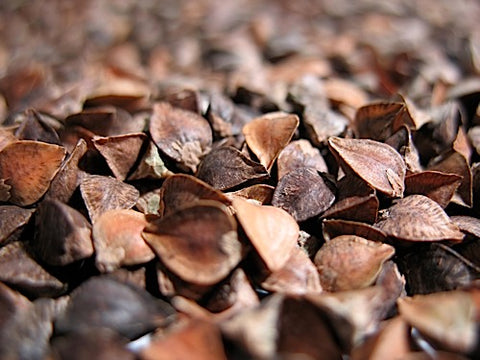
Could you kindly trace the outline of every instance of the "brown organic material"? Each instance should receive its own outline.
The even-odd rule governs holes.
[[[347,118],[327,108],[316,106],[306,107],[303,113],[303,119],[302,123],[305,128],[308,138],[314,146],[323,146],[331,136],[338,136],[344,132],[349,122]]]
[[[373,284],[379,273],[384,262],[390,258],[395,252],[394,248],[389,245],[375,242],[359,237],[352,235],[345,235],[334,238],[321,247],[315,256],[314,262],[318,269],[322,286],[325,290],[330,291],[350,290],[363,288]]]
[[[358,86],[355,83],[338,78],[333,78],[333,77],[324,82],[324,86],[326,94],[329,99],[336,104],[344,104],[356,110],[362,106],[367,102],[367,96],[363,90]]]
[[[2,324],[0,327],[0,357],[4,359],[21,358],[45,358],[49,352],[49,341],[53,333],[52,320],[63,308],[64,301],[60,300],[46,299],[29,302],[25,299],[20,299],[18,294],[12,295],[17,297],[14,304],[2,300],[2,306],[6,307],[5,312],[2,317]],[[2,289],[3,295],[7,295],[5,289]]]
[[[322,215],[323,218],[329,218],[342,219],[354,221],[362,221],[366,223],[372,223],[376,222],[379,205],[378,198],[373,194],[366,196],[353,196],[345,198],[335,203],[326,211]]]
[[[187,282],[168,269],[162,262],[156,262],[156,279],[158,282],[159,291],[163,296],[171,298],[175,296],[188,299],[188,301],[198,301],[210,291],[212,287],[211,285],[199,285]]]
[[[400,317],[396,317],[387,321],[375,336],[369,339],[360,347],[353,350],[352,355],[352,360],[361,360],[365,359],[378,360],[389,358],[403,358],[410,350],[408,334],[408,327],[405,321]]]
[[[249,182],[261,180],[268,178],[268,173],[263,165],[251,160],[238,150],[232,147],[221,147],[211,151],[203,160],[200,164],[196,176],[217,189],[224,191]]]
[[[217,326],[210,322],[198,320],[192,320],[167,335],[169,336],[153,340],[152,343],[143,350],[140,355],[142,360],[171,359],[211,360],[225,360],[227,359],[221,338],[220,332]]]
[[[0,246],[11,240],[10,238],[16,231],[20,229],[27,224],[32,215],[36,211],[33,209],[26,209],[13,205],[0,205]]]
[[[322,244],[318,238],[300,229],[299,234],[299,239],[298,237],[297,243],[298,247],[306,253],[311,260],[314,256]]]
[[[477,125],[477,126],[472,127],[468,132],[468,138],[472,144],[473,147],[477,154],[480,154],[480,126]],[[0,147],[1,149],[1,145]]]
[[[92,134],[100,136],[113,136],[141,132],[144,128],[145,124],[145,120],[140,118],[133,118],[129,113],[122,109],[109,106],[98,108],[94,108],[83,110],[82,112],[70,115],[65,119],[66,131],[63,135],[67,135],[69,130],[80,129],[84,129]]]
[[[58,296],[62,294],[66,291],[66,285],[48,272],[28,254],[24,246],[21,242],[17,241],[0,248],[0,280],[8,285],[17,289],[26,295],[35,297],[46,296]]]
[[[13,135],[12,131],[10,131],[2,127],[1,129],[0,127],[0,151],[4,148],[10,143],[17,141],[17,138]]]
[[[440,351],[436,351],[432,354],[435,354],[436,359],[441,360],[467,360],[468,358],[464,356],[456,354],[456,353]],[[402,360],[429,360],[431,359],[431,355],[426,351],[416,351],[414,352],[410,352],[404,356],[403,356]],[[427,347],[430,351],[430,346],[429,348],[427,344]]]
[[[462,181],[462,177],[455,174],[451,174],[435,171],[425,171],[419,173],[408,175],[405,179],[405,195],[416,194],[424,195],[435,201],[443,208],[444,208],[448,205]]]
[[[165,89],[166,93],[162,94],[162,98],[166,101],[171,105],[175,107],[190,111],[196,113],[201,113],[203,109],[202,108],[202,94],[195,90],[186,88],[184,89],[178,89],[175,88],[171,89]]]
[[[88,211],[90,218],[93,222],[103,213],[108,210],[119,209],[128,209],[134,206],[139,196],[139,191],[132,186],[110,177],[95,175],[90,175],[85,177],[80,186],[80,190]]]
[[[403,125],[401,128],[385,140],[385,143],[391,146],[395,149],[401,154],[404,159],[407,169],[407,173],[414,173],[421,172],[423,169],[422,165],[420,161],[420,156],[418,151],[413,141],[411,131],[409,127]]]
[[[212,131],[206,119],[192,112],[173,107],[167,103],[158,103],[154,105],[152,117],[150,121],[150,132],[154,141],[161,151],[173,159],[183,167],[195,172],[201,159],[210,149],[212,142]]]
[[[294,74],[292,78],[292,82],[288,90],[288,99],[296,106],[300,108],[304,108],[308,106],[316,106],[324,108],[328,108],[328,100],[325,92],[324,83],[320,77],[324,75],[319,74],[318,77],[312,74],[308,74],[298,77]],[[298,58],[291,62],[297,66],[301,66],[302,60],[308,62],[308,59]],[[281,65],[288,66],[288,61],[284,61]],[[311,59],[313,63],[316,60]]]
[[[96,255],[95,262],[98,269],[103,272],[110,272],[119,267],[125,265],[135,265],[147,262],[154,258],[154,254],[150,247],[147,245],[141,235],[144,228],[147,224],[147,220],[142,213],[126,209],[120,209],[118,210],[110,210],[105,212],[99,216],[92,229],[93,243]]]
[[[117,179],[124,180],[135,163],[138,157],[141,148],[146,138],[145,134],[141,133],[131,134],[107,137],[94,137],[92,142],[95,147],[105,159],[108,165]]]
[[[16,291],[12,289],[3,283],[0,283],[0,302],[2,306],[0,308],[0,317],[3,321],[2,323],[1,330],[3,333],[4,326],[8,321],[12,317],[17,313],[30,307],[30,301],[25,297]]]
[[[362,342],[368,336],[377,331],[381,321],[385,319],[394,308],[396,298],[399,294],[393,294],[394,302],[386,301],[385,289],[379,286],[371,286],[366,288],[347,291],[341,291],[333,293],[326,292],[319,294],[310,294],[306,295],[306,299],[317,306],[322,311],[337,330],[337,337],[345,352],[349,352],[354,345]]]
[[[335,338],[332,332],[325,321],[324,314],[320,313],[316,307],[306,300],[293,297],[285,297],[279,316],[279,321],[278,325],[279,332],[277,342],[278,352],[281,354],[301,354],[307,357],[319,359],[323,357],[332,359],[339,358],[341,351]],[[322,338],[321,342],[317,341]]]
[[[22,314],[31,312],[33,307],[29,300],[3,283],[0,283],[0,317],[2,320],[0,324],[0,356],[3,358],[11,358],[15,357],[22,352],[21,347],[23,342],[18,338],[15,330],[23,325],[23,318]],[[41,348],[38,343],[33,346],[34,347]],[[37,351],[40,353],[43,351]]]
[[[380,219],[375,225],[389,236],[400,240],[409,241],[439,241],[444,240],[461,241],[464,236],[459,230],[457,226],[450,220],[448,216],[437,203],[423,195],[411,195],[399,200],[396,204],[381,213]]]
[[[236,223],[233,217],[226,212],[226,207],[220,203],[212,201],[204,201],[173,213],[147,225],[143,233],[143,237],[169,269],[185,281],[201,285],[212,285],[226,277],[242,258],[242,245],[237,238]]]
[[[63,202],[68,202],[79,184],[80,178],[78,165],[81,158],[87,151],[87,145],[84,139],[80,139],[68,157],[64,162],[56,175],[52,181],[49,189],[45,197],[48,198],[53,198]]]
[[[168,177],[164,182],[160,191],[161,196],[160,209],[160,214],[163,215],[171,214],[180,209],[191,206],[201,200],[211,200],[220,202],[229,205],[230,201],[223,193],[213,188],[206,183],[190,175],[184,174],[176,174]]]
[[[207,115],[215,134],[216,135],[222,137],[235,136],[240,134],[243,127],[251,118],[237,106],[235,104],[228,96],[220,92],[212,91],[209,95],[210,104]]]
[[[233,340],[243,348],[247,350],[249,354],[258,358],[270,358],[276,353],[276,342],[278,335],[278,331],[276,327],[279,315],[279,310],[283,300],[283,295],[275,295],[268,298],[256,307],[249,309],[234,316],[230,321],[226,321],[220,324],[222,332],[229,338]]]
[[[225,319],[243,311],[248,308],[258,306],[259,300],[250,282],[245,273],[241,268],[237,268],[227,280],[221,283],[213,294],[209,298],[204,307],[215,314],[216,318]]]
[[[140,196],[136,203],[135,207],[140,211],[146,215],[150,214],[155,215],[159,215],[161,204],[160,205],[161,199],[161,190],[162,189],[158,188],[151,191],[145,193]]]
[[[322,224],[322,230],[324,238],[328,241],[338,236],[343,235],[355,235],[366,239],[380,242],[384,242],[387,238],[387,234],[378,228],[368,224],[361,222],[338,219],[325,219]]]
[[[66,265],[76,261],[90,257],[94,252],[91,235],[91,225],[81,213],[65,204],[57,200],[44,200],[39,206],[36,219],[38,234],[33,245],[40,259],[48,264],[55,265]]]
[[[242,346],[248,353],[256,358],[268,359],[278,353],[282,355],[295,354],[315,359],[324,357],[334,359],[339,358],[341,353],[339,346],[334,339],[334,335],[326,325],[323,314],[319,312],[315,306],[301,298],[275,295],[262,302],[260,306],[246,311],[221,324],[222,331],[235,343]],[[320,343],[317,339],[323,339]]]
[[[470,234],[478,238],[480,238],[480,219],[474,217],[457,215],[458,216],[452,216],[451,219],[459,228],[461,231],[467,234]]]
[[[384,103],[380,103],[368,104],[358,109],[355,118],[355,122],[357,135],[361,138],[370,138],[376,140],[384,140],[393,134],[401,125],[405,124],[412,126],[414,121],[407,115],[405,104],[398,102],[386,102]]]
[[[228,193],[225,195],[232,197],[241,197],[247,199],[258,201],[261,205],[267,205],[271,203],[275,189],[273,186],[264,184],[256,184],[241,189],[233,192]]]
[[[86,359],[174,359],[337,360],[480,359],[480,9],[479,0],[355,0],[238,0],[46,1],[0,0],[0,359],[55,360]],[[398,313],[397,298],[436,294],[464,292],[472,298],[474,315],[468,321],[476,345],[464,347],[457,333],[448,326],[464,316],[457,308],[464,300],[445,302],[426,323],[444,335],[431,335]],[[446,313],[455,320],[438,321]],[[431,313],[420,309],[418,319]]]
[[[439,343],[444,349],[466,353],[472,350],[476,343],[478,338],[475,322],[474,304],[472,298],[469,293],[458,291],[453,291],[427,295],[418,295],[411,298],[407,298],[399,299],[398,304],[400,315],[412,326],[416,328],[423,334],[434,341]]]
[[[62,360],[67,358],[72,360],[93,359],[135,360],[136,356],[126,348],[128,340],[111,330],[99,328],[94,330],[82,331],[65,336],[55,338],[52,344],[52,360]]]
[[[458,134],[459,121],[461,120],[461,110],[458,102],[449,101],[431,108],[429,112],[431,119],[429,123],[419,129],[415,137],[415,142],[420,153],[425,161],[429,161],[439,156],[447,155],[453,151],[455,140]]]
[[[398,262],[407,281],[409,288],[411,294],[428,294],[434,292],[452,290],[467,287],[478,273],[478,269],[475,265],[452,248],[440,243],[432,243],[425,247],[419,248],[401,257]]]
[[[439,161],[429,166],[429,170],[433,170],[440,171],[446,173],[455,174],[463,178],[457,190],[457,191],[460,196],[462,201],[468,206],[472,206],[472,174],[468,163],[464,156],[457,152],[453,152]]]
[[[406,295],[406,291],[405,287],[406,283],[405,277],[401,274],[397,265],[393,260],[387,260],[382,266],[382,268],[376,280],[375,285],[382,288],[384,293],[384,304],[393,308],[395,304],[397,299]]]
[[[0,179],[0,201],[4,202],[8,201],[11,197],[10,189],[13,187],[5,183],[5,179]]]
[[[159,326],[164,326],[174,318],[174,312],[171,306],[165,302],[153,297],[144,290],[131,285],[122,283],[105,276],[91,278],[76,289],[71,295],[66,310],[55,320],[55,329],[60,334],[64,334],[107,328],[129,339],[134,339]]]
[[[472,154],[473,152],[472,145],[471,145],[463,127],[459,127],[456,138],[452,145],[453,150],[457,152],[463,156],[467,161],[467,163],[471,163]]]
[[[147,280],[149,277],[146,270],[147,270],[145,266],[139,266],[135,267],[126,268],[128,267],[119,268],[108,274],[109,277],[118,281],[122,283],[133,285],[143,289],[146,289],[149,285],[147,284]]]
[[[238,198],[233,200],[233,205],[237,217],[245,232],[261,258],[265,263],[268,269],[273,272],[279,270],[285,265],[292,253],[299,235],[299,227],[295,220],[284,210],[272,206],[264,205],[257,205],[246,200]]]
[[[245,137],[246,142],[251,151],[255,154],[265,168],[270,171],[281,150],[289,143],[299,123],[299,118],[295,115],[284,113],[269,113],[253,120],[243,127],[242,131]]]
[[[294,170],[283,176],[278,183],[272,198],[272,205],[283,209],[289,213],[297,221],[304,221],[315,216],[320,214],[331,206],[335,199],[335,196],[328,183],[314,168],[301,167]]]
[[[324,159],[317,148],[314,148],[308,140],[303,139],[290,142],[280,153],[277,160],[278,176],[279,179],[289,172],[300,167],[310,167],[315,169],[319,172],[328,172],[328,169]]]
[[[148,141],[147,149],[134,172],[128,177],[128,180],[149,179],[159,179],[164,178],[172,174],[172,173],[166,166],[163,160],[160,155],[157,147],[152,141]]]
[[[84,105],[83,103],[84,108],[92,108],[104,106],[109,105],[125,110],[132,113],[141,109],[148,106],[148,104],[145,97],[141,96],[129,95],[117,95],[113,94],[111,95],[107,95],[91,97],[85,100]]]
[[[261,284],[263,288],[269,291],[293,295],[303,295],[309,293],[318,293],[322,291],[322,288],[318,274],[317,269],[304,251],[298,248],[293,250],[291,255],[284,267],[268,276]]]
[[[31,140],[44,142],[59,145],[61,144],[59,137],[57,133],[53,127],[48,123],[48,116],[40,113],[33,109],[29,109],[23,114],[24,118],[17,130],[15,132],[15,136],[20,140]],[[58,127],[59,123],[55,123],[57,129]]]
[[[296,54],[288,57],[279,63],[275,63],[271,70],[270,76],[272,80],[281,80],[290,82],[306,77],[322,77],[331,74],[332,69],[329,63],[325,59],[312,57],[307,55],[303,55],[295,51]],[[280,47],[282,42],[281,39],[277,38],[278,39]],[[298,49],[299,44],[294,45]],[[260,26],[265,25],[260,22]]]
[[[400,154],[391,147],[385,144],[375,141],[367,139],[345,139],[333,137],[329,139],[329,147],[342,164],[345,171],[352,171],[374,188],[391,197],[401,197],[404,190],[404,180],[406,169],[405,163]]]
[[[338,198],[339,201],[350,197],[363,197],[372,195],[376,195],[375,189],[358,176],[351,174],[344,176],[336,183]]]
[[[39,200],[45,193],[48,189],[51,181],[59,169],[65,155],[65,149],[59,146],[35,141],[25,140],[11,143],[4,148],[0,153],[0,179],[3,179],[7,185],[11,186],[9,202],[21,206],[30,205]]]
[[[211,321],[212,314],[210,313],[201,306],[196,303],[195,301],[181,295],[177,295],[171,299],[172,306],[180,313],[190,318],[202,320]]]

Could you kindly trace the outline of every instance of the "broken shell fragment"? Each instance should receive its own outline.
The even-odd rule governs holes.
[[[164,301],[155,298],[144,290],[132,285],[122,283],[106,276],[96,276],[84,282],[72,292],[69,303],[65,311],[55,322],[55,331],[59,334],[75,333],[92,329],[107,328],[130,339],[134,339],[160,326],[165,326],[172,318],[174,311],[172,307]]]
[[[372,241],[353,235],[344,235],[335,238],[325,243],[320,249],[315,256],[314,262],[317,267],[320,277],[320,281],[324,289],[328,291],[335,291],[359,289],[366,287],[374,283],[385,261],[392,257],[395,251],[393,247],[389,245]]]
[[[472,263],[464,257],[459,254],[455,249],[438,242],[433,242],[421,246],[417,246],[415,250],[401,256],[397,261],[407,281],[410,294],[427,294],[435,292],[459,289],[469,286],[478,272],[478,270],[472,267]]]
[[[95,261],[97,268],[103,272],[110,272],[119,267],[125,265],[135,265],[145,263],[153,259],[155,256],[152,250],[145,242],[141,235],[144,228],[148,223],[144,214],[130,209],[118,209],[106,211],[99,216],[92,229],[93,241],[96,256]]]
[[[219,328],[214,323],[199,319],[189,320],[186,324],[179,325],[176,329],[169,332],[163,336],[159,336],[158,339],[153,338],[150,344],[140,352],[141,360],[174,359],[211,360],[227,360]]]
[[[0,179],[4,179],[6,184],[11,186],[9,202],[21,206],[31,205],[40,199],[47,191],[65,156],[66,152],[64,148],[57,145],[28,140],[11,142],[0,151]]]
[[[256,184],[248,187],[243,188],[233,192],[226,193],[225,195],[230,198],[235,197],[240,197],[256,201],[263,205],[271,204],[272,199],[275,188],[273,186],[265,184]]]
[[[329,241],[334,238],[341,235],[355,235],[370,240],[381,242],[385,242],[387,238],[386,233],[374,226],[363,222],[354,221],[339,219],[325,219],[322,224],[322,230],[323,236],[326,241]]]
[[[84,330],[64,336],[54,337],[51,345],[52,351],[51,360],[62,360],[105,359],[128,360],[136,360],[135,354],[126,348],[128,339],[107,328],[99,328]]]
[[[359,360],[367,359],[376,360],[382,360],[391,357],[403,359],[406,354],[410,351],[410,347],[408,333],[408,325],[402,317],[398,316],[385,322],[378,332],[352,351],[352,360]]]
[[[299,226],[292,216],[282,209],[266,205],[258,205],[240,198],[235,198],[232,203],[238,219],[250,241],[269,270],[273,272],[281,269],[286,263],[296,245],[299,234]]]
[[[10,237],[20,229],[26,225],[29,221],[32,215],[35,211],[35,209],[25,209],[15,205],[0,205],[0,246],[5,244],[7,242],[11,241]]]
[[[191,206],[196,202],[202,200],[211,200],[220,202],[229,205],[230,201],[223,193],[215,189],[208,184],[188,174],[174,174],[166,179],[162,185],[160,192],[161,196],[160,205],[160,215],[166,215],[172,213],[180,209]]]
[[[166,166],[162,158],[159,153],[157,146],[151,141],[148,141],[147,149],[140,160],[138,166],[128,178],[128,180],[151,179],[161,179],[166,177],[172,174],[172,173]]]
[[[270,171],[274,163],[281,151],[290,141],[299,124],[299,120],[297,115],[279,112],[273,112],[254,119],[244,126],[242,131],[245,137],[245,141],[250,149],[257,157],[262,165],[269,171]]]
[[[94,137],[92,141],[93,145],[105,159],[109,167],[116,178],[120,180],[125,180],[131,169],[136,162],[141,149],[146,138],[146,135],[142,133],[135,133],[133,134],[129,134],[106,137]]]
[[[438,203],[444,209],[450,202],[461,183],[462,177],[456,174],[450,173],[445,173],[437,171],[425,171],[406,176],[405,181],[405,195],[418,194],[425,195]]]
[[[107,210],[120,209],[129,209],[135,205],[139,197],[139,191],[133,186],[120,181],[114,178],[100,175],[87,175],[80,184],[80,188],[81,194],[85,202],[92,223],[94,223],[99,216]]]
[[[0,248],[0,281],[18,290],[22,293],[30,297],[39,297],[58,296],[64,293],[67,289],[67,285],[51,274],[46,270],[36,261],[32,257],[27,251],[24,244],[20,241],[16,241]]]
[[[276,294],[267,298],[258,306],[247,310],[220,324],[222,331],[228,339],[238,346],[247,351],[247,355],[258,359],[287,358],[292,354],[310,359],[337,359],[341,357],[341,350],[335,338],[326,321],[323,313],[317,309],[316,305],[300,297],[288,296]]]
[[[291,141],[280,153],[277,160],[278,176],[279,179],[289,172],[299,167],[310,167],[314,168],[319,172],[328,172],[328,168],[325,161],[320,152],[317,148],[313,147],[309,141],[305,139],[301,139],[299,140]]]
[[[246,183],[256,181],[267,179],[269,176],[267,171],[263,165],[254,161],[249,158],[236,148],[230,146],[226,146],[214,149],[207,154],[200,164],[196,175],[197,177],[219,190],[225,191]]]
[[[283,209],[289,213],[297,221],[301,222],[320,214],[331,206],[335,199],[335,195],[329,186],[328,181],[323,178],[314,168],[300,167],[286,174],[279,180],[272,199],[272,205]]]
[[[439,241],[444,240],[461,241],[464,235],[450,219],[438,203],[423,195],[411,195],[397,201],[393,206],[381,212],[380,219],[375,225],[389,236],[404,241]]]
[[[232,272],[231,276],[219,284],[214,291],[210,295],[205,303],[205,308],[214,313],[216,319],[226,319],[251,307],[257,306],[260,303],[258,297],[245,273],[241,268],[237,268]]]
[[[406,166],[404,161],[400,154],[390,146],[380,142],[368,139],[347,139],[336,137],[331,137],[328,142],[330,148],[344,170],[353,172],[374,188],[390,197],[400,197],[403,195]]]
[[[322,289],[317,269],[306,253],[301,248],[295,248],[287,262],[283,268],[269,275],[266,279],[262,281],[261,286],[268,291],[282,293],[292,295],[303,295],[309,293],[320,293]]]
[[[242,245],[237,237],[237,225],[233,216],[228,213],[225,205],[214,201],[199,202],[191,207],[184,208],[146,225],[143,235],[145,239],[166,266],[179,277],[188,282],[200,285],[212,285],[225,278],[228,274],[240,261],[243,255]]]
[[[429,165],[429,170],[439,171],[451,174],[455,174],[461,177],[461,182],[457,190],[457,192],[460,197],[460,203],[470,207],[472,206],[472,173],[468,162],[463,155],[453,150],[451,153],[447,154],[440,159],[433,159],[436,160],[433,164]]]
[[[366,196],[351,196],[340,200],[334,204],[322,214],[322,218],[327,218],[342,219],[363,222],[368,224],[376,222],[379,205],[379,200],[375,194],[371,194]]]
[[[94,252],[91,235],[91,226],[87,219],[77,210],[57,200],[46,200],[42,201],[38,209],[36,221],[38,232],[33,245],[36,253],[41,260],[51,265],[62,266],[90,257]]]
[[[87,151],[87,142],[83,139],[79,139],[76,145],[62,165],[52,181],[49,189],[45,196],[47,198],[52,198],[67,203],[72,196],[80,181],[80,173],[78,165],[81,159]]]
[[[477,326],[475,320],[475,308],[472,296],[469,293],[461,291],[451,291],[449,292],[440,292],[433,294],[402,298],[398,300],[398,306],[400,315],[412,326],[416,328],[423,334],[433,341],[443,349],[465,353],[471,352],[476,344],[478,339]]]
[[[156,103],[153,108],[153,113],[150,122],[150,132],[153,140],[162,152],[177,162],[180,166],[193,172],[196,172],[197,167],[201,160],[210,150],[212,143],[212,131],[207,120],[193,112],[173,107],[167,103]]]

